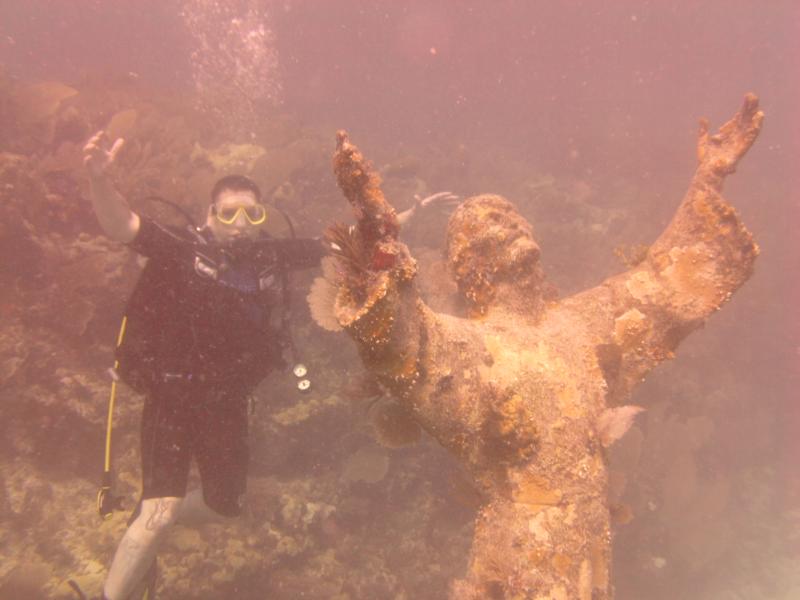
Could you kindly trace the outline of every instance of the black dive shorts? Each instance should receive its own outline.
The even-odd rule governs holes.
[[[143,478],[142,498],[185,497],[191,460],[195,458],[201,479],[204,499],[207,505],[221,515],[236,516],[240,515],[245,491],[249,452],[247,444],[248,412],[247,394],[240,391],[214,389],[201,383],[182,380],[174,380],[155,385],[146,398],[142,415],[141,436],[142,474]]]

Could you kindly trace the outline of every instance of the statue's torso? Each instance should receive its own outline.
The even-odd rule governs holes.
[[[576,315],[557,308],[543,314],[535,321],[497,312],[482,320],[468,320],[437,314],[428,345],[427,382],[419,390],[418,405],[428,410],[429,422],[437,424],[432,433],[445,445],[469,460],[477,470],[489,465],[500,465],[511,470],[544,468],[550,473],[574,467],[577,461],[594,460],[603,453],[586,450],[596,445],[595,421],[604,408],[605,383],[595,355],[590,334]],[[595,465],[587,465],[584,470],[593,470]]]

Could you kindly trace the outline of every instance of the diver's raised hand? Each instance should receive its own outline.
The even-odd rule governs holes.
[[[416,214],[416,211],[420,208],[424,208],[435,205],[447,207],[453,207],[460,202],[460,197],[448,191],[443,191],[421,198],[418,194],[414,196],[415,201],[412,207],[397,215],[398,222],[402,225],[406,225]]]
[[[735,171],[736,165],[752,145],[760,132],[764,116],[763,112],[758,109],[759,103],[758,98],[755,94],[749,93],[745,97],[742,108],[714,134],[709,134],[709,122],[705,119],[701,119],[697,150],[699,166],[698,170],[705,174],[709,174],[722,178]]]
[[[140,217],[130,209],[125,199],[114,186],[111,180],[107,175],[108,168],[113,164],[124,143],[123,138],[118,138],[110,147],[105,132],[101,130],[92,137],[84,147],[84,164],[88,171],[90,183],[90,196],[95,214],[102,229],[110,238],[125,243],[132,241],[138,233],[140,226]]]
[[[461,198],[449,191],[441,191],[422,198],[418,195],[415,195],[415,206],[424,207],[431,205],[438,204],[448,206],[455,206]]]
[[[96,133],[87,143],[83,148],[84,156],[84,163],[91,178],[98,178],[105,175],[110,165],[115,161],[118,154],[124,144],[124,139],[120,138],[116,139],[113,144],[109,147],[107,137],[105,131],[101,130]]]

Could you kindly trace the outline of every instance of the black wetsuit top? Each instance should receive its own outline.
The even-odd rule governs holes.
[[[129,301],[125,336],[117,352],[121,377],[136,389],[147,392],[151,385],[172,377],[201,380],[213,385],[234,386],[247,392],[281,362],[280,318],[274,313],[283,309],[286,270],[309,267],[318,264],[325,251],[318,239],[276,239],[266,238],[237,247],[220,245],[205,231],[164,227],[142,217],[139,233],[129,246],[149,259]]]

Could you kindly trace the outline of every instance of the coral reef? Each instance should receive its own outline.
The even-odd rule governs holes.
[[[698,141],[698,167],[675,217],[637,266],[588,290],[557,301],[545,279],[531,227],[508,200],[488,194],[467,200],[450,219],[447,254],[453,274],[468,304],[470,319],[435,313],[422,302],[413,281],[417,268],[406,246],[398,241],[395,212],[382,195],[378,175],[343,131],[338,134],[333,164],[339,185],[353,207],[358,222],[354,228],[335,227],[330,234],[341,272],[334,314],[356,342],[365,365],[436,441],[456,455],[472,474],[486,498],[478,513],[467,576],[452,585],[451,598],[611,599],[611,533],[606,446],[620,436],[620,423],[629,425],[635,409],[617,409],[652,368],[672,356],[679,343],[725,303],[750,276],[758,249],[733,208],[721,196],[722,182],[757,138],[763,117],[754,95],[748,95],[741,110],[713,136],[704,122]]]

